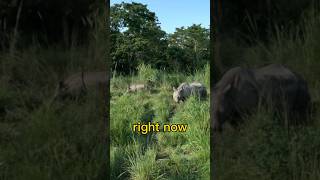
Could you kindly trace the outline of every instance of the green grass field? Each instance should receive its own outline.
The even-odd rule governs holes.
[[[0,80],[1,85],[0,92],[0,179],[76,179],[80,178],[91,179],[105,176],[105,169],[103,169],[106,160],[105,155],[105,146],[102,139],[105,132],[103,120],[103,101],[98,93],[92,92],[79,103],[72,101],[56,102],[52,104],[48,103],[52,97],[58,80],[58,73],[47,64],[48,60],[53,52],[45,50],[37,49],[36,52],[28,52],[16,54],[14,58],[10,57],[10,61],[0,61],[8,64],[7,68],[3,70]],[[67,53],[62,57],[66,57],[71,52],[63,52],[61,49],[57,54],[62,53]],[[1,55],[2,60],[6,58],[5,54]],[[47,52],[50,56],[46,57]]]
[[[282,179],[301,180],[313,180],[320,179],[320,125],[319,100],[320,55],[319,42],[320,35],[319,26],[320,28],[319,13],[314,8],[303,16],[299,25],[288,30],[281,30],[278,28],[276,33],[270,38],[268,43],[258,41],[254,46],[249,46],[241,45],[231,39],[225,41],[223,47],[230,47],[221,49],[225,55],[225,64],[231,66],[241,65],[251,67],[255,67],[271,63],[280,63],[301,74],[307,81],[310,89],[311,97],[316,109],[310,118],[311,122],[306,126],[291,128],[285,128],[279,120],[274,118],[271,114],[264,110],[262,110],[248,117],[245,122],[238,131],[226,126],[225,130],[222,134],[214,136],[216,143],[213,150],[214,158],[214,178],[220,180],[238,179],[236,180],[252,180],[258,179],[265,180],[278,180]]]
[[[103,100],[99,93],[92,91],[79,102],[69,100],[56,102],[52,104],[48,103],[52,97],[59,81],[76,72],[95,70],[105,65],[105,48],[104,28],[98,26],[90,34],[91,40],[85,47],[73,46],[68,48],[55,45],[44,47],[35,42],[22,49],[17,49],[13,52],[5,51],[0,52],[0,171],[0,178],[5,180],[24,179],[106,179],[106,147],[104,143],[105,131],[103,115]]]
[[[172,87],[177,87],[180,83],[185,82],[199,81],[205,84],[209,92],[209,66],[207,65],[205,69],[200,70],[193,75],[185,75],[181,73],[168,73],[150,68],[150,66],[142,65],[139,68],[139,72],[136,76],[126,77],[114,75],[111,81],[111,133],[111,179],[133,179],[137,180],[150,179],[209,179],[210,175],[209,169],[210,165],[210,147],[209,136],[210,132],[209,119],[209,98],[205,101],[201,101],[194,97],[189,98],[185,103],[178,104],[173,101],[172,94],[173,92]],[[139,122],[150,122],[148,121],[157,122],[161,125],[165,123],[188,124],[187,132],[162,132],[152,133],[145,135],[132,132],[132,124]],[[150,90],[129,93],[125,91],[129,83],[146,83],[151,81],[153,86]],[[147,116],[151,114],[156,116]]]
[[[153,179],[210,179],[210,153],[214,154],[214,179],[225,180],[254,180],[258,179],[267,180],[289,179],[296,180],[320,180],[320,111],[316,108],[310,123],[306,126],[287,129],[267,111],[262,110],[248,117],[238,130],[231,129],[227,124],[223,133],[214,137],[216,142],[214,149],[210,152],[209,99],[201,101],[194,97],[181,104],[175,103],[172,98],[172,87],[176,87],[183,82],[198,81],[205,84],[210,93],[209,65],[193,74],[187,74],[180,72],[168,72],[153,69],[147,65],[140,65],[138,74],[130,76],[122,76],[114,72],[111,81],[110,113],[111,117],[110,127],[111,151],[110,157],[111,179],[132,179],[136,180]],[[56,45],[44,47],[34,42],[28,47],[10,52],[0,51],[0,179],[6,180],[45,179],[106,179],[106,154],[104,121],[103,116],[104,109],[102,96],[97,92],[93,91],[79,101],[66,100],[48,104],[59,81],[75,72],[97,70],[106,65],[104,21],[92,31],[90,43],[84,47],[73,46],[67,48]],[[253,46],[239,43],[232,39],[225,39],[222,44],[223,63],[229,67],[240,65],[254,67],[270,63],[281,63],[298,72],[307,80],[315,107],[319,109],[320,65],[320,14],[315,10],[311,10],[301,18],[300,25],[289,30],[278,30],[267,43],[252,39],[257,43]],[[132,123],[152,121],[161,123],[179,123],[188,124],[187,133],[163,132],[141,135],[132,132]],[[151,90],[132,93],[125,92],[129,83],[150,83]]]

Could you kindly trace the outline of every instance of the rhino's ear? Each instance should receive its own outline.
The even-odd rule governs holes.
[[[176,91],[177,90],[174,86],[173,89],[173,91]]]
[[[236,76],[233,83],[233,86],[236,87],[238,86],[240,81],[240,77],[238,76]]]
[[[231,84],[229,84],[223,89],[222,93],[223,91],[223,94],[227,93],[231,88]]]

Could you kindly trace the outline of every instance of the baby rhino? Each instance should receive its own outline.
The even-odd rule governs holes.
[[[174,101],[180,103],[178,102],[185,101],[190,95],[194,95],[200,98],[201,101],[207,97],[207,91],[204,85],[200,83],[196,82],[194,82],[190,84],[186,83],[182,83],[178,88],[174,88],[173,86],[173,97]]]
[[[146,89],[146,85],[144,84],[132,84],[127,88],[127,92],[135,92],[139,91],[144,90]]]

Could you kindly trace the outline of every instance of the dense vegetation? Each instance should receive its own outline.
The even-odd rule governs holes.
[[[91,92],[79,102],[66,100],[59,102],[49,103],[55,91],[58,81],[75,72],[83,70],[97,70],[105,66],[106,56],[105,52],[106,48],[104,6],[89,13],[79,12],[86,18],[91,19],[93,23],[88,29],[87,35],[88,41],[84,44],[79,44],[77,38],[70,41],[67,37],[56,34],[59,38],[53,40],[50,32],[44,33],[52,25],[60,29],[62,13],[58,7],[70,7],[66,1],[11,1],[5,4],[6,1],[0,1],[1,13],[9,13],[10,15],[0,17],[7,22],[7,31],[3,31],[4,21],[1,21],[1,32],[6,38],[0,40],[3,44],[7,38],[9,43],[5,43],[0,52],[0,173],[0,179],[8,180],[17,179],[106,179],[106,161],[105,130],[103,115],[104,111],[103,100],[98,92]],[[12,17],[17,17],[19,2],[23,2],[19,26],[15,26],[15,18],[10,20],[5,18]],[[44,21],[39,22],[30,17],[38,9]],[[80,30],[75,27],[74,31],[70,32],[70,36],[79,37]],[[25,25],[31,23],[30,32],[38,32],[39,38],[27,31]],[[45,4],[49,4],[50,13],[41,7]],[[44,29],[40,28],[32,23],[39,23]],[[6,45],[16,41],[12,47]],[[57,7],[51,5],[57,3]]]
[[[106,61],[106,36],[105,19],[101,3],[97,1],[41,1],[21,0],[13,1],[5,0],[0,2],[0,66],[0,179],[105,179],[106,165],[104,138],[105,132],[103,121],[103,100],[98,92],[93,91],[79,101],[68,100],[49,104],[58,81],[75,72],[105,69]],[[172,101],[172,88],[184,81],[188,82],[197,81],[203,82],[209,91],[209,71],[217,68],[208,66],[209,52],[209,30],[196,24],[178,28],[173,34],[168,34],[161,29],[155,13],[148,11],[147,6],[137,3],[121,3],[111,7],[111,58],[113,76],[111,80],[111,160],[111,177],[122,179],[209,179],[209,101],[200,101],[192,97],[182,104],[177,104]],[[320,52],[318,44],[320,40],[320,19],[319,2],[314,0],[302,1],[283,0],[279,1],[234,1],[225,1],[225,5],[220,52],[225,70],[238,65],[254,67],[273,62],[282,63],[301,74],[308,82],[315,106],[319,100]],[[214,159],[214,177],[218,179],[319,179],[320,121],[319,112],[316,108],[311,123],[307,126],[287,129],[280,125],[279,120],[273,118],[269,112],[262,110],[248,118],[238,131],[227,127],[223,133],[214,137],[216,142],[213,149]],[[140,121],[158,121],[162,123],[186,123],[190,126],[186,133],[159,133],[145,136],[134,134],[131,130],[131,124]],[[127,85],[133,83],[151,84],[152,89],[135,93],[126,92]],[[216,71],[215,79],[222,77],[222,72]],[[312,2],[312,8],[308,8]]]
[[[209,81],[210,72],[209,63],[209,30],[195,24],[188,27],[181,27],[171,34],[166,34],[160,27],[155,13],[148,11],[147,6],[137,3],[120,3],[111,7],[111,31],[112,48],[111,52],[113,76],[111,80],[111,129],[110,133],[111,141],[111,179],[132,179],[136,180],[147,179],[209,179],[210,175],[209,112],[209,99],[201,101],[195,97],[189,98],[185,103],[177,104],[172,99],[173,87],[177,87],[183,82],[190,82],[197,81],[203,83],[210,92]],[[188,124],[187,132],[161,132],[144,135],[132,131],[133,124],[139,122],[143,123],[152,122],[159,122],[161,127],[164,123],[177,124]],[[132,93],[127,92],[127,87],[131,84],[147,84],[150,89]]]
[[[320,142],[319,138],[320,132],[319,102],[320,53],[319,44],[320,11],[317,6],[313,6],[300,15],[295,25],[288,28],[281,29],[278,23],[274,22],[272,24],[275,31],[266,36],[268,41],[255,37],[250,37],[250,44],[246,39],[236,38],[225,35],[221,43],[221,58],[226,69],[235,66],[240,65],[248,67],[257,67],[271,63],[281,63],[287,66],[294,71],[298,72],[307,80],[310,90],[314,107],[314,111],[311,118],[311,123],[306,126],[287,128],[283,127],[280,119],[274,118],[270,112],[262,109],[254,115],[248,117],[239,130],[235,130],[227,126],[223,133],[215,136],[215,142],[213,152],[214,158],[213,165],[215,170],[214,175],[215,179],[247,179],[319,179],[320,159],[319,153],[320,149]],[[286,22],[291,22],[288,15],[289,20]]]
[[[223,32],[228,36],[237,39],[244,39],[249,41],[255,39],[260,39],[264,41],[268,41],[270,35],[276,32],[278,28],[283,30],[287,30],[291,28],[296,26],[299,22],[300,16],[307,11],[308,6],[317,6],[317,0],[306,0],[302,1],[296,0],[265,0],[261,1],[249,0],[222,0],[222,11],[223,15],[221,23],[221,28]]]
[[[74,72],[104,70],[106,66],[106,37],[105,19],[103,15],[102,4],[95,1],[34,1],[22,0],[18,1],[1,1],[0,36],[2,40],[0,56],[1,61],[0,98],[0,179],[106,179],[106,163],[105,128],[103,120],[104,103],[99,92],[93,91],[77,101],[68,100],[49,103],[59,81]],[[208,101],[200,101],[193,97],[183,105],[178,106],[172,102],[172,86],[176,86],[183,81],[199,80],[209,87],[208,44],[209,31],[198,24],[180,28],[172,35],[167,34],[159,28],[156,16],[143,5],[135,3],[111,6],[111,51],[113,76],[112,81],[112,101],[111,112],[115,121],[111,122],[111,158],[112,177],[140,179],[159,177],[173,179],[191,177],[209,177],[209,170]],[[180,123],[188,123],[190,130],[184,134],[159,134],[157,143],[153,138],[146,147],[143,136],[131,136],[130,125],[125,117],[138,117],[148,111],[155,110],[160,121],[170,121]],[[136,94],[125,94],[127,82],[134,82],[136,78],[145,83],[152,83],[153,91]],[[121,7],[130,9],[129,14],[123,11]],[[126,113],[123,108],[134,110]],[[191,64],[193,68],[188,69]]]
[[[173,101],[172,96],[172,87],[182,82],[190,82],[195,81],[202,82],[209,88],[209,78],[210,74],[208,65],[193,75],[186,75],[179,72],[174,73],[170,73],[153,69],[149,66],[143,65],[139,65],[137,76],[116,76],[112,78],[111,87],[111,130],[110,134],[111,138],[111,179],[133,179],[137,180],[144,179],[209,179],[210,175],[209,166],[210,168],[209,119],[209,101],[200,101],[193,96],[184,103],[178,104]],[[144,135],[132,131],[132,125],[139,122],[144,123],[151,122],[159,122],[160,126],[165,123],[176,124],[188,124],[188,128],[186,132],[161,132]],[[156,82],[151,90],[147,90],[133,93],[125,92],[129,83],[148,83],[150,77],[157,77]]]
[[[196,69],[203,68],[208,61],[209,57],[209,31],[199,25],[194,24],[186,28],[186,27],[177,28],[173,34],[167,34],[162,30],[160,29],[159,22],[155,14],[147,9],[147,6],[139,3],[120,3],[111,7],[111,46],[112,70],[124,74],[128,74],[136,72],[138,65],[142,63],[149,64],[154,68],[159,69],[165,69],[168,71],[177,70],[187,72],[194,72]]]
[[[31,44],[31,42],[36,41],[41,42],[43,46],[55,43],[63,44],[67,46],[71,45],[71,43],[75,44],[88,43],[90,30],[95,24],[95,19],[94,14],[102,10],[103,3],[101,1],[93,0],[71,0],[67,1],[61,0],[35,1],[31,0],[2,0],[0,3],[0,36],[1,40],[0,48],[4,48],[17,42],[11,42],[14,41],[18,41],[17,45],[22,48]]]

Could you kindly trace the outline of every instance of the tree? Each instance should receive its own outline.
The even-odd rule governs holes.
[[[101,2],[97,0],[48,0],[44,1],[36,0],[2,0],[0,3],[0,36],[3,46],[6,47],[11,40],[9,36],[14,30],[19,31],[20,37],[19,42],[20,46],[28,46],[33,39],[38,39],[40,42],[49,44],[52,43],[60,43],[64,41],[68,45],[73,41],[77,40],[77,43],[86,44],[93,20],[89,18],[91,14],[101,7]],[[21,12],[19,13],[19,8]]]
[[[269,35],[276,32],[275,26],[281,27],[285,29],[289,29],[293,26],[296,26],[303,11],[311,5],[315,1],[311,0],[306,0],[302,1],[296,0],[265,0],[261,1],[251,0],[223,0],[223,19],[224,19],[221,23],[222,29],[221,33],[227,34],[228,37],[232,36],[237,38],[242,37],[249,38],[257,38],[266,41],[269,39]]]
[[[168,40],[169,42],[169,56],[175,63],[180,62],[179,64],[185,66],[190,67],[189,71],[193,71],[196,69],[200,68],[204,65],[209,62],[209,30],[198,25],[194,24],[192,26],[185,28],[186,27],[176,28],[175,32],[169,36]],[[181,69],[184,67],[180,67]]]
[[[148,10],[146,5],[138,3],[126,3],[122,2],[121,4],[116,4],[111,7],[110,15],[111,25],[111,39],[112,45],[111,50],[111,54],[113,65],[113,69],[124,73],[128,73],[136,70],[136,68],[140,63],[150,64],[158,68],[166,66],[165,54],[167,46],[167,42],[165,37],[166,33],[160,29],[159,23],[155,13]]]

